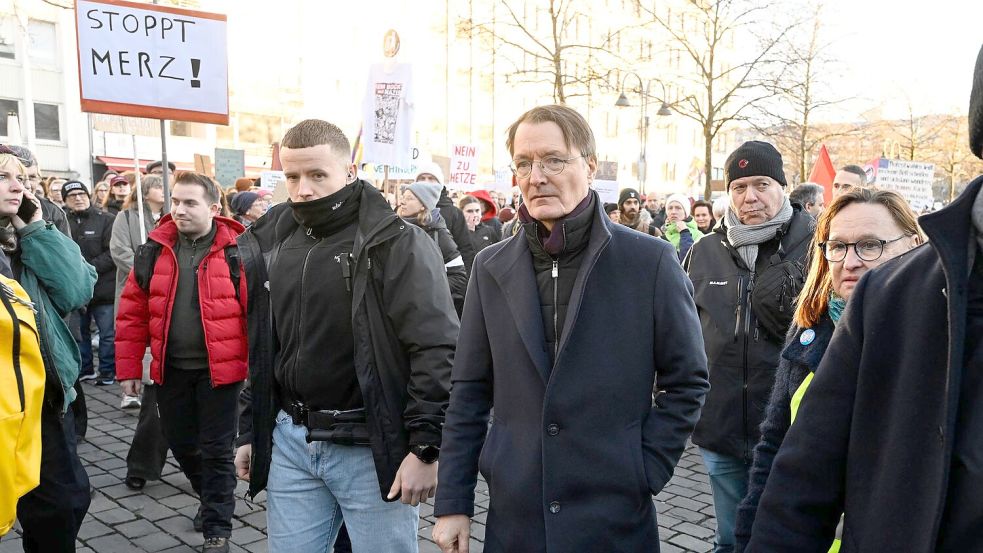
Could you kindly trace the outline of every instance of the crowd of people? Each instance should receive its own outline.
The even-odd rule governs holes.
[[[72,551],[90,501],[90,485],[75,448],[87,429],[83,382],[121,386],[121,409],[141,409],[127,460],[126,486],[137,491],[160,476],[169,449],[201,502],[192,526],[204,535],[203,552],[229,551],[237,478],[248,481],[250,496],[266,490],[268,544],[271,551],[417,551],[419,504],[435,497],[433,538],[444,552],[467,552],[479,472],[490,490],[484,551],[658,551],[659,535],[653,498],[667,484],[689,439],[699,447],[710,480],[716,521],[714,551],[970,551],[983,549],[981,417],[974,407],[983,384],[983,176],[947,208],[919,219],[901,195],[869,186],[862,168],[849,164],[837,172],[828,206],[821,186],[805,183],[788,189],[781,153],[769,142],[746,141],[724,161],[726,194],[714,201],[621,189],[617,204],[605,204],[591,186],[598,163],[593,132],[581,113],[563,105],[546,105],[525,112],[509,127],[506,142],[516,183],[510,195],[492,191],[450,192],[438,164],[426,164],[392,199],[358,176],[349,140],[335,124],[305,119],[284,134],[280,152],[289,200],[278,204],[250,178],[225,191],[210,177],[154,162],[142,174],[110,172],[92,186],[78,180],[43,179],[38,159],[24,147],[0,145],[0,262],[6,350],[0,406],[0,451],[0,534],[19,518],[25,551]],[[970,147],[983,158],[983,52],[970,105]]]

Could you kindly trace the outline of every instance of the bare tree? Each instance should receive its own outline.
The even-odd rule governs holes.
[[[510,61],[515,66],[508,79],[518,83],[539,83],[551,86],[554,102],[566,103],[569,98],[588,94],[593,85],[608,85],[610,69],[619,65],[622,58],[617,51],[622,33],[635,26],[628,26],[606,33],[601,37],[591,37],[591,21],[585,10],[592,6],[588,0],[497,0],[503,14],[500,21],[480,22],[464,21],[461,29],[463,33],[475,33],[487,40],[488,46]]]
[[[964,185],[967,181],[983,172],[983,161],[979,160],[970,150],[968,146],[968,122],[966,116],[949,115],[943,117],[941,122],[937,126],[939,131],[930,149],[926,147],[921,148],[919,156],[935,163],[937,176],[941,173],[947,189],[948,202],[953,201],[958,193],[960,185]]]
[[[648,15],[659,29],[668,34],[670,48],[678,48],[691,67],[674,76],[674,83],[691,94],[671,103],[676,112],[697,122],[702,128],[704,148],[705,198],[711,195],[713,142],[724,127],[735,122],[746,120],[749,110],[774,93],[766,86],[772,66],[778,63],[778,48],[794,25],[775,28],[772,15],[777,11],[783,11],[778,3],[751,2],[747,0],[689,0],[683,3],[686,9],[676,13],[655,8],[651,3],[634,0],[637,8]],[[737,42],[752,44],[752,49],[734,48]]]
[[[913,102],[908,97],[907,106],[908,116],[904,119],[897,121],[893,128],[893,138],[900,148],[900,153],[906,159],[914,161],[918,157],[928,157],[932,155],[935,143],[951,123],[949,116],[929,115],[915,116]]]
[[[800,28],[801,33],[791,33],[778,49],[779,55],[783,62],[772,78],[766,80],[764,86],[773,93],[773,97],[756,107],[761,116],[752,119],[752,125],[775,143],[781,151],[792,158],[787,167],[794,168],[792,180],[797,183],[805,180],[812,155],[822,143],[835,137],[864,131],[868,126],[863,123],[832,127],[816,124],[817,117],[854,98],[836,91],[831,82],[837,71],[839,62],[832,54],[834,41],[826,39],[823,21],[824,3],[820,0],[808,6],[809,17]]]

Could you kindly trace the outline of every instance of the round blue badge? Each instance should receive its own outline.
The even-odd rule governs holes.
[[[807,345],[811,344],[814,340],[816,334],[814,330],[810,329],[806,329],[800,336],[800,345]]]

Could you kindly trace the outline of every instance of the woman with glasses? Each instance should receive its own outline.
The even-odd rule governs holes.
[[[131,192],[131,185],[129,180],[123,176],[115,175],[106,181],[108,184],[108,194],[101,204],[104,210],[110,214],[117,215],[123,208],[123,206]]]
[[[743,551],[749,540],[758,505],[776,455],[794,419],[799,405],[824,354],[839,318],[858,281],[868,271],[910,250],[925,240],[907,200],[892,191],[855,188],[835,199],[819,218],[809,262],[809,273],[804,287],[799,297],[792,327],[787,334],[765,418],[761,426],[761,439],[755,448],[747,495],[738,509],[735,533],[737,543],[736,551]],[[834,542],[834,550],[838,550],[838,542]]]

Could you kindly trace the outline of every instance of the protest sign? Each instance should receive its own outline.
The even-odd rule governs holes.
[[[230,186],[234,185],[237,179],[245,176],[245,150],[216,148],[214,165],[215,171],[215,178],[224,186]]]
[[[81,106],[83,111],[141,117],[221,124],[228,124],[228,77],[225,15],[118,0],[77,0],[76,17]]]
[[[873,170],[874,179],[873,184],[878,188],[895,191],[904,197],[916,212],[933,205],[933,199],[932,186],[934,182],[935,164],[912,161],[896,160],[880,158]]]
[[[450,167],[450,173],[448,177],[448,188],[460,189],[471,191],[477,189],[478,172],[478,146],[466,144],[452,145],[452,151]]]
[[[283,171],[264,171],[260,173],[260,188],[267,190],[274,191],[280,183],[285,183],[286,179]]]
[[[617,173],[618,169],[617,162],[611,161],[599,161],[592,185],[593,189],[597,192],[602,203],[617,203],[619,192],[619,186],[617,180]]]

